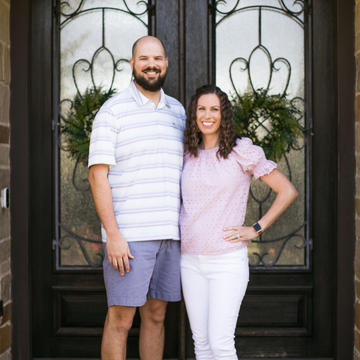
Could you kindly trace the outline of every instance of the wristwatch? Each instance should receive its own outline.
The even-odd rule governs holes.
[[[262,231],[264,231],[261,226],[257,221],[256,223],[252,225],[252,226],[259,236],[260,235],[264,232]]]

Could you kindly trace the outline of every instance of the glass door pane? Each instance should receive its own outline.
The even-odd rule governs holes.
[[[235,101],[238,97],[254,99],[258,96],[263,96],[264,101],[271,101],[273,95],[293,106],[297,113],[297,120],[305,130],[310,128],[306,99],[310,90],[304,71],[310,74],[310,69],[305,69],[307,37],[307,13],[304,1],[271,0],[213,1],[213,21],[215,32],[216,84],[225,91]],[[292,146],[289,152],[278,161],[278,168],[291,179],[299,193],[299,197],[279,220],[272,225],[261,237],[249,246],[249,259],[253,268],[309,268],[309,232],[309,153],[309,132],[305,131],[303,137],[299,137],[296,145]],[[258,180],[252,183],[248,206],[246,224],[253,224],[266,212],[276,195]],[[272,133],[271,110],[268,114],[260,108],[253,108],[257,112],[256,135],[260,140]]]
[[[136,39],[149,33],[150,1],[126,0],[71,0],[58,3],[60,47],[60,118],[59,134],[56,134],[56,208],[56,268],[72,269],[77,268],[95,268],[101,266],[103,255],[100,233],[100,223],[93,205],[88,182],[87,157],[83,155],[87,150],[86,138],[92,127],[78,119],[93,117],[99,102],[99,96],[107,98],[110,90],[119,91],[127,87],[131,78],[130,61],[132,44]]]

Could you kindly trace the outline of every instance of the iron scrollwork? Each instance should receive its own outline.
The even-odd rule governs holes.
[[[62,1],[60,4],[60,15],[66,19],[60,25],[64,25],[73,18],[86,12],[97,10],[104,10],[102,9],[113,10],[123,12],[135,17],[138,21],[142,22],[145,27],[148,27],[147,23],[142,20],[141,16],[147,13],[152,14],[154,10],[154,5],[152,5],[147,1],[142,0],[136,2],[136,6],[145,8],[141,11],[137,12],[131,9],[131,8],[128,4],[128,0],[119,0],[125,5],[125,9],[118,7],[94,7],[86,9],[83,9],[83,6],[86,0],[80,0],[78,6],[72,12],[66,13],[66,8],[71,9],[71,4],[67,1]]]
[[[298,7],[298,9],[291,9],[289,5],[286,5],[284,0],[277,0],[279,6],[265,5],[257,5],[241,6],[241,0],[232,0],[236,3],[232,6],[230,5],[228,10],[221,10],[221,6],[225,7],[233,1],[225,0],[216,0],[210,4],[210,9],[215,17],[215,26],[217,26],[222,22],[234,14],[246,11],[258,10],[260,8],[264,10],[272,11],[277,12],[284,15],[289,16],[300,25],[304,26],[303,16],[305,12],[305,5],[304,0],[294,0],[292,6],[294,8]]]
[[[271,11],[288,17],[294,21],[302,28],[304,28],[305,7],[304,0],[293,0],[291,6],[284,0],[274,0],[275,5],[262,5],[259,0],[259,5],[242,6],[242,0],[214,0],[209,4],[212,14],[214,27],[215,31],[227,19],[238,14],[248,11],[257,11],[258,42],[252,50],[247,59],[243,56],[238,56],[231,61],[228,71],[230,83],[236,96],[241,96],[235,83],[234,76],[234,65],[238,64],[241,72],[246,72],[252,92],[256,93],[260,90],[255,87],[252,77],[252,61],[256,52],[262,52],[267,60],[267,66],[269,70],[269,75],[267,80],[262,88],[266,93],[270,90],[274,72],[280,71],[280,65],[284,65],[287,72],[285,77],[285,81],[281,95],[286,96],[291,78],[292,70],[290,61],[284,57],[272,58],[271,52],[265,45],[262,40],[263,30],[263,25],[262,16],[264,11]],[[306,205],[305,220],[303,224],[297,226],[287,234],[276,238],[266,239],[266,235],[261,235],[258,240],[252,241],[256,244],[278,244],[277,253],[270,254],[268,250],[265,250],[260,253],[255,251],[252,254],[252,268],[264,269],[269,268],[273,269],[282,267],[278,263],[284,250],[288,244],[290,240],[299,239],[293,246],[297,249],[306,249],[305,262],[305,267],[308,267],[308,248],[310,244],[309,234],[307,229],[309,222],[308,215],[309,199],[306,194]],[[260,197],[256,196],[251,185],[250,192],[250,197],[258,205],[258,218],[261,218],[264,212],[264,207],[272,193],[271,189]],[[307,130],[304,135],[305,140],[303,145],[296,147],[292,147],[293,151],[305,150],[306,162],[306,176],[309,177],[308,167],[309,161],[309,151],[306,145],[309,138],[309,133]],[[302,97],[297,96],[290,100],[293,103],[297,103],[300,107],[304,107],[305,103]],[[284,155],[284,161],[291,181],[292,173],[288,156]],[[267,119],[259,122],[259,126],[269,134],[270,131],[265,124]],[[290,265],[289,268],[302,268],[304,266]],[[305,191],[309,192],[308,185],[309,182],[307,178]],[[298,119],[299,122],[307,120],[302,117]],[[272,260],[267,261],[268,257]],[[308,126],[304,126],[308,130]]]

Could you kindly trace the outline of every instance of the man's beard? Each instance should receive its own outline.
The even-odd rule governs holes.
[[[165,81],[166,76],[166,72],[162,75],[160,74],[160,70],[157,68],[152,68],[148,67],[142,71],[155,71],[159,74],[159,78],[158,76],[157,80],[150,81],[143,76],[142,73],[136,73],[134,69],[133,71],[133,76],[135,80],[136,83],[146,90],[154,92],[160,90],[162,87]]]

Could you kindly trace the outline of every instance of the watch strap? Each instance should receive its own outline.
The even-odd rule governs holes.
[[[254,228],[254,229],[259,235],[262,234],[263,230],[261,226],[257,221],[256,223],[251,226]]]

